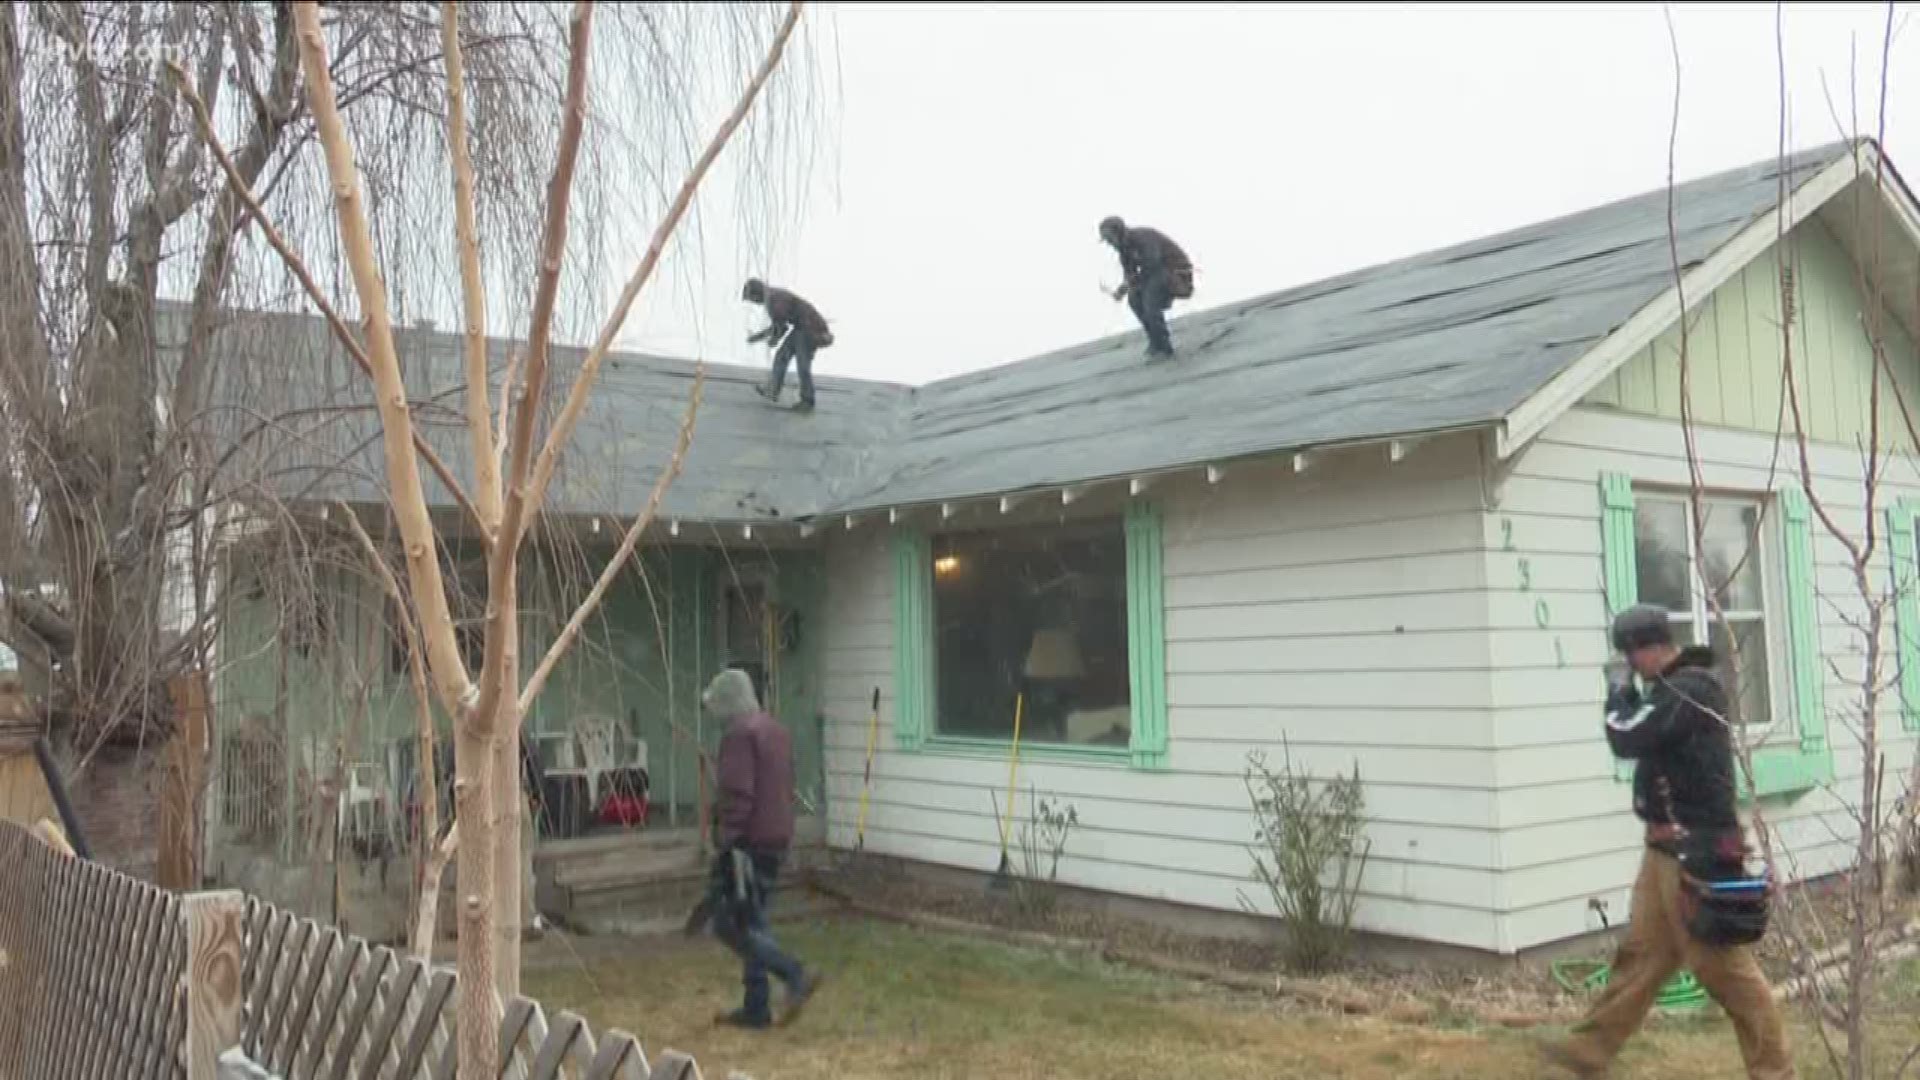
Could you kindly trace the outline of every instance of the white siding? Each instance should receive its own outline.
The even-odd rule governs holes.
[[[1602,472],[1625,472],[1639,482],[1686,487],[1688,471],[1681,427],[1675,422],[1583,407],[1562,418],[1519,458],[1498,509],[1487,518],[1489,599],[1496,610],[1547,599],[1550,623],[1495,632],[1491,649],[1498,665],[1492,680],[1498,785],[1496,805],[1506,938],[1515,949],[1558,940],[1592,927],[1588,899],[1602,898],[1616,923],[1626,916],[1626,895],[1640,855],[1640,834],[1628,808],[1628,785],[1613,779],[1611,760],[1595,722],[1603,688],[1598,669],[1605,647],[1599,480]],[[1855,731],[1863,704],[1858,682],[1864,656],[1857,624],[1866,614],[1842,545],[1816,523],[1814,553],[1822,651],[1829,662],[1825,702],[1837,776],[1833,790],[1762,803],[1801,875],[1825,874],[1847,863],[1856,832],[1845,806],[1858,802],[1862,755]],[[1711,488],[1758,493],[1797,483],[1798,454],[1790,432],[1777,452],[1773,435],[1708,428],[1697,433],[1703,483]],[[1865,529],[1862,461],[1854,450],[1816,444],[1812,451],[1815,494],[1849,533]],[[1897,793],[1914,754],[1913,738],[1901,728],[1898,695],[1888,691],[1878,708],[1890,782]],[[1884,510],[1900,497],[1920,495],[1914,460],[1903,456],[1890,466],[1878,503]],[[1875,524],[1879,539],[1872,585],[1885,590],[1892,582],[1883,519]],[[1893,627],[1885,634],[1883,679],[1894,673]],[[1530,590],[1521,592],[1519,560],[1529,560]],[[1553,650],[1556,639],[1567,662],[1561,667]],[[1773,666],[1784,668],[1784,653],[1774,653]]]
[[[1528,648],[1488,629],[1532,626],[1522,607],[1489,603],[1487,531],[1477,445],[1469,438],[1418,445],[1404,461],[1390,466],[1382,449],[1326,457],[1298,477],[1283,469],[1237,471],[1212,487],[1199,479],[1151,488],[1164,507],[1169,769],[1149,774],[1120,766],[1022,760],[1022,807],[1028,785],[1073,802],[1081,818],[1060,871],[1065,882],[1141,897],[1236,911],[1249,881],[1251,818],[1241,772],[1249,750],[1291,743],[1295,761],[1323,776],[1358,765],[1367,784],[1374,847],[1359,922],[1372,931],[1495,950],[1503,908],[1497,827],[1502,754],[1496,752],[1491,651]],[[896,752],[892,736],[893,569],[885,528],[866,527],[830,539],[826,663],[827,764],[832,843],[851,845],[860,792],[869,695],[880,688],[883,714],[865,842],[871,851],[986,871],[999,861],[993,798],[1005,799],[1005,757]]]

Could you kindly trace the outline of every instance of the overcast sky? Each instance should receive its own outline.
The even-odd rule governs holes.
[[[1120,276],[1095,227],[1110,212],[1170,233],[1198,265],[1198,294],[1174,312],[1231,302],[1633,195],[1665,184],[1675,74],[1661,5],[858,4],[820,6],[812,16],[835,102],[803,218],[789,222],[768,250],[753,250],[725,220],[725,203],[711,203],[665,288],[652,291],[627,326],[629,347],[763,365],[768,353],[742,340],[762,320],[737,297],[742,275],[755,271],[814,300],[832,322],[837,341],[816,360],[816,372],[919,383],[1018,359],[1135,327],[1127,308],[1099,294]],[[1780,121],[1773,5],[1675,5],[1682,69],[1677,169],[1682,180],[1773,155]],[[1842,124],[1850,123],[1849,56],[1855,49],[1861,131],[1876,130],[1885,5],[1798,5],[1784,12],[1792,146],[1807,147],[1842,137],[1822,85],[1823,73]],[[1892,158],[1920,183],[1920,22],[1905,3],[1896,16],[1886,142]]]

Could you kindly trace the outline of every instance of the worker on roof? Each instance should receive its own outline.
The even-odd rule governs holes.
[[[815,406],[815,392],[811,369],[816,350],[832,345],[833,337],[825,319],[811,303],[788,290],[768,286],[758,278],[749,278],[742,290],[743,301],[764,305],[770,325],[748,337],[749,344],[767,341],[777,349],[772,362],[771,381],[756,388],[762,397],[778,402],[789,364],[797,364],[800,398],[796,408],[809,413]]]
[[[1171,239],[1155,229],[1143,227],[1129,228],[1119,216],[1109,216],[1099,224],[1101,239],[1117,250],[1124,280],[1112,295],[1115,300],[1126,299],[1148,336],[1148,360],[1172,357],[1173,349],[1164,315],[1175,299],[1189,299],[1193,293],[1193,266],[1185,252]]]

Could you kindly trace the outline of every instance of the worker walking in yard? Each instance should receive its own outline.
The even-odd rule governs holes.
[[[1602,1076],[1628,1038],[1639,1028],[1663,985],[1684,965],[1732,1018],[1748,1075],[1755,1080],[1785,1080],[1796,1075],[1780,1012],[1750,946],[1764,933],[1768,884],[1747,877],[1745,832],[1737,815],[1732,735],[1726,721],[1728,702],[1710,648],[1676,646],[1666,610],[1643,604],[1622,612],[1612,624],[1613,645],[1625,659],[1611,665],[1604,731],[1615,756],[1636,761],[1632,808],[1647,828],[1642,866],[1631,896],[1630,928],[1618,951],[1608,986],[1567,1041],[1549,1050],[1552,1059],[1578,1076]],[[1651,687],[1644,695],[1634,684],[1629,670]]]
[[[797,407],[799,411],[810,412],[815,406],[815,391],[812,375],[812,365],[816,351],[832,345],[833,337],[825,319],[811,303],[788,290],[768,286],[758,278],[750,278],[743,287],[742,297],[744,301],[764,305],[770,325],[748,337],[749,344],[767,341],[775,347],[770,381],[757,389],[760,394],[771,401],[778,401],[790,362],[797,366],[800,398]]]
[[[1168,358],[1174,354],[1165,314],[1175,299],[1189,299],[1193,294],[1193,267],[1185,252],[1162,232],[1146,227],[1129,228],[1119,216],[1106,217],[1099,225],[1100,237],[1117,251],[1124,280],[1112,295],[1116,301],[1126,298],[1148,338],[1148,360]]]
[[[754,1030],[772,1025],[769,975],[778,977],[788,990],[787,1022],[794,1020],[821,981],[780,948],[772,936],[766,912],[794,834],[794,768],[790,733],[759,704],[751,677],[735,668],[717,674],[701,697],[706,710],[726,724],[718,756],[719,859],[715,872],[717,900],[711,916],[715,934],[740,956],[743,966],[744,1001],[741,1007],[718,1018],[720,1022]]]

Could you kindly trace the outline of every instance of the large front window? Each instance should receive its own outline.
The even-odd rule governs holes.
[[[1707,497],[1701,501],[1697,531],[1692,506],[1686,495],[1639,492],[1634,507],[1634,539],[1638,600],[1668,609],[1678,643],[1685,645],[1707,643],[1716,655],[1723,682],[1728,688],[1733,722],[1763,727],[1772,721],[1771,662],[1772,641],[1768,618],[1769,561],[1759,503],[1751,500]],[[1739,678],[1735,686],[1732,642],[1738,641]],[[1712,609],[1717,601],[1724,624]]]
[[[935,675],[934,733],[940,737],[1010,739],[1019,713],[1020,741],[1127,749],[1131,733],[1127,532],[1118,516],[1084,522],[933,535],[929,543]]]

